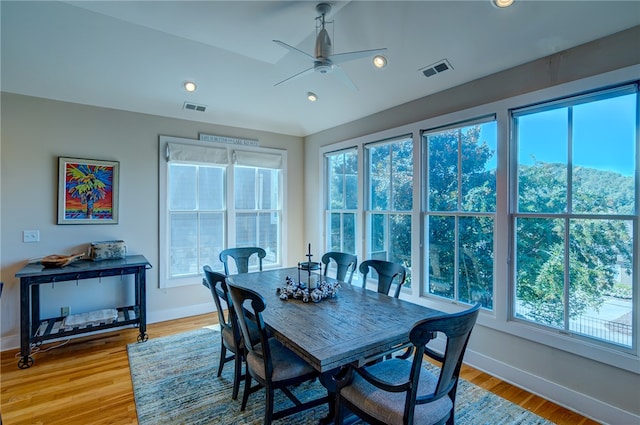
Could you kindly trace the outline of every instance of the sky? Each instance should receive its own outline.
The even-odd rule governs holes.
[[[636,94],[630,94],[573,106],[573,165],[617,172],[627,176],[632,176],[635,170],[636,104]],[[518,161],[523,164],[533,164],[533,157],[539,161],[551,163],[568,163],[568,118],[569,108],[565,107],[529,115],[520,116],[518,126],[519,146]]]

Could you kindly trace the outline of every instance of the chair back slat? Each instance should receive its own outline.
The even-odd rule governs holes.
[[[370,268],[374,269],[378,275],[378,285],[377,292],[389,295],[388,294],[395,279],[397,285],[393,296],[398,299],[401,288],[405,281],[406,277],[406,268],[400,264],[382,260],[371,259],[363,261],[360,265],[359,270],[363,275],[363,287],[366,287],[367,276]]]
[[[237,273],[247,273],[249,270],[249,265],[251,257],[255,254],[257,255],[259,271],[262,271],[263,267],[263,260],[266,256],[266,252],[263,248],[257,247],[241,247],[237,248],[231,248],[223,250],[218,257],[224,266],[225,274],[229,276],[229,257],[233,258],[237,269]]]
[[[226,315],[221,301],[224,301],[230,313],[230,307],[228,303],[228,298],[226,294],[226,284],[225,282],[226,276],[222,274],[213,271],[210,266],[206,265],[203,268],[205,276],[202,283],[206,287],[210,290],[216,307],[220,326],[223,327],[227,327],[231,328],[231,319],[227,313]]]
[[[321,260],[324,265],[324,274],[326,277],[331,262],[336,264],[336,280],[343,282],[350,283],[352,282],[353,274],[357,266],[357,255],[334,251],[324,254]],[[349,276],[347,280],[348,271],[350,272]]]

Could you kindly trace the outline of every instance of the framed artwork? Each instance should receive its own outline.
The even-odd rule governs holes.
[[[58,224],[118,224],[118,200],[119,162],[59,157],[58,219]]]

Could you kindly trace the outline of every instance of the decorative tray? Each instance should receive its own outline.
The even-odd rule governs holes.
[[[55,254],[46,256],[41,259],[40,262],[45,268],[59,268],[64,267],[78,260],[84,256],[84,253],[76,253],[78,254],[67,255],[69,256]]]

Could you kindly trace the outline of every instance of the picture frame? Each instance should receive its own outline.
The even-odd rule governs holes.
[[[59,157],[58,216],[58,224],[118,224],[118,217],[119,161],[96,160],[64,157]]]

